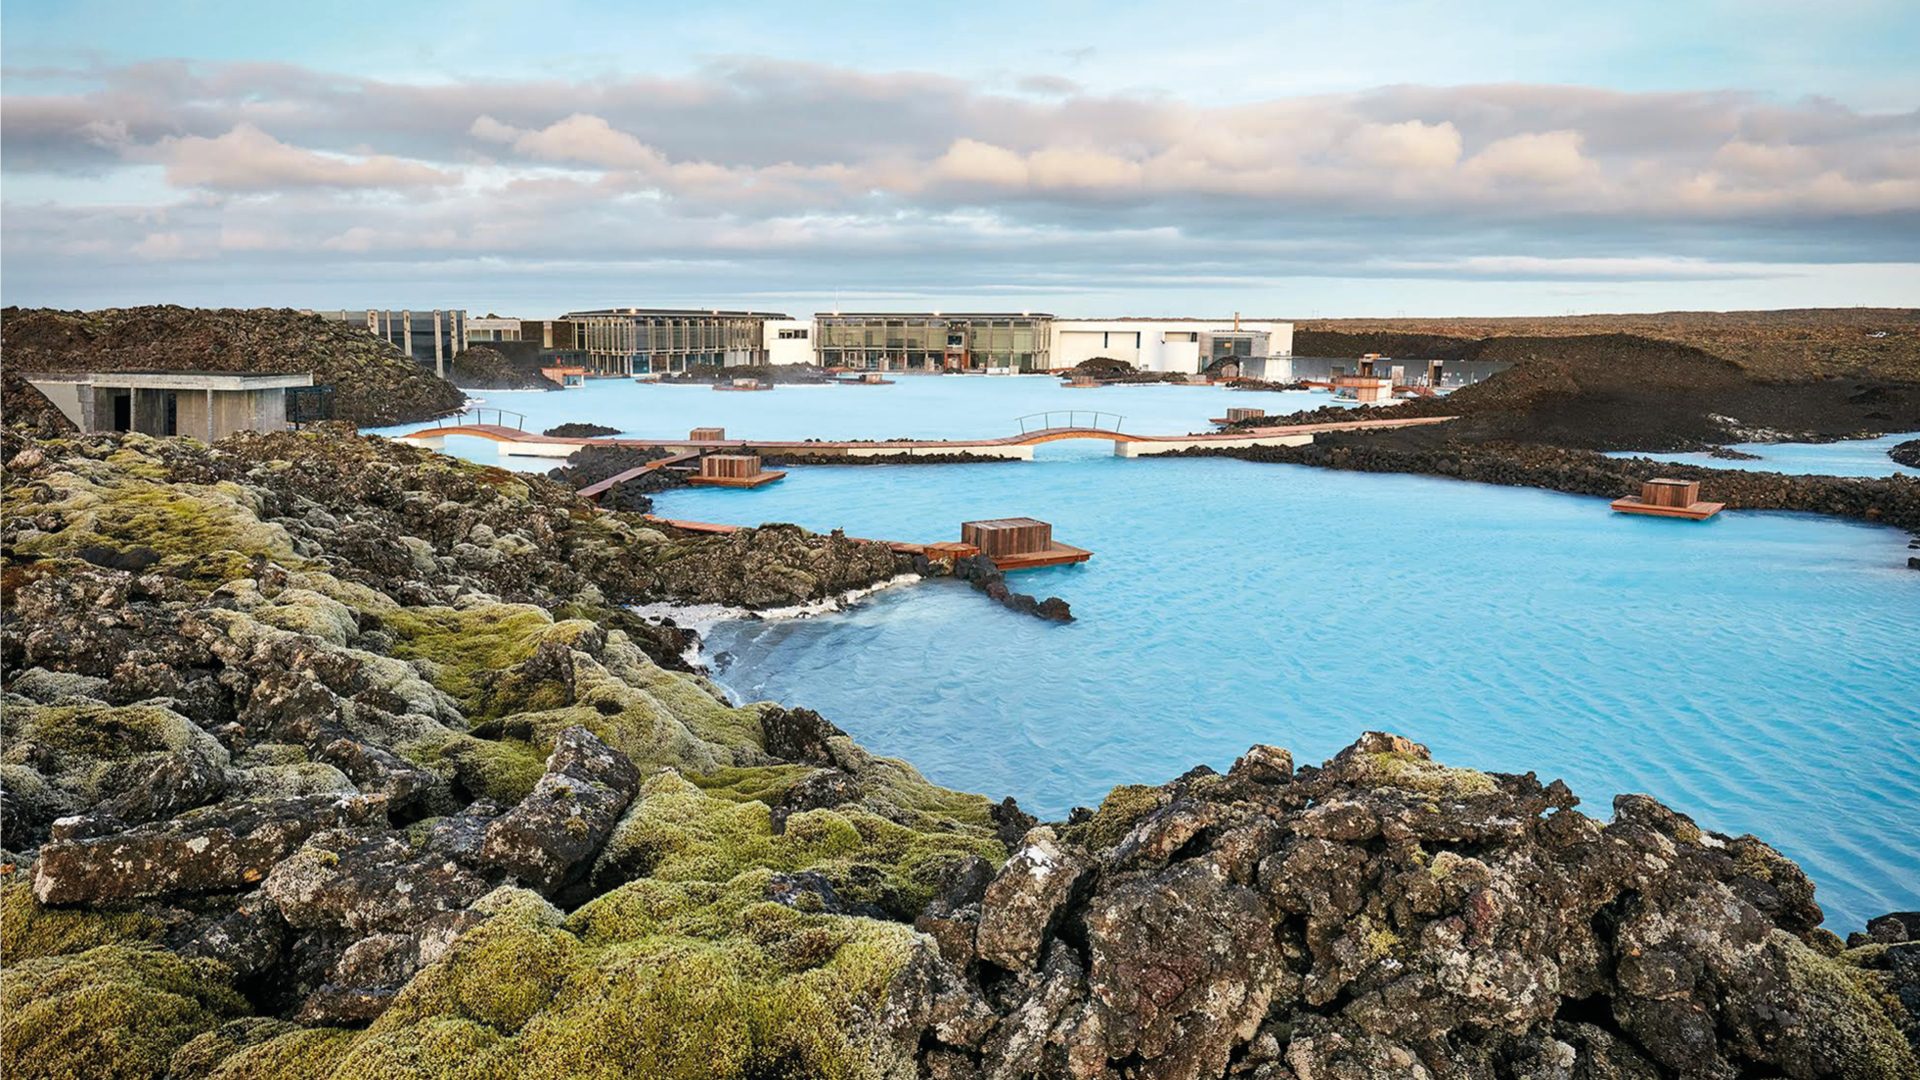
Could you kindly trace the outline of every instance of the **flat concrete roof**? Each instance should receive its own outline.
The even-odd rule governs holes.
[[[860,320],[883,319],[960,320],[1003,319],[1053,320],[1056,316],[1042,312],[957,312],[845,312],[816,314],[816,319],[856,319]]]
[[[164,372],[107,372],[75,374],[28,375],[28,382],[85,383],[97,386],[147,389],[240,391],[313,386],[313,374],[271,374],[236,372],[191,371],[168,371]]]
[[[622,316],[688,318],[755,318],[773,320],[785,320],[790,317],[783,313],[724,309],[683,309],[624,307],[616,308],[571,311],[562,316],[562,321],[567,321],[593,317]]]

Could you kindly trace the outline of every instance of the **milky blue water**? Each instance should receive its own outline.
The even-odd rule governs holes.
[[[1920,437],[1920,433],[1904,433],[1866,439],[1821,443],[1748,443],[1731,445],[1731,449],[1760,456],[1755,460],[1733,460],[1717,458],[1707,453],[1674,454],[1617,452],[1608,455],[1615,457],[1643,456],[1658,460],[1715,468],[1802,474],[1872,477],[1896,475],[1920,476],[1920,470],[1900,465],[1887,456],[1887,451],[1901,443]]]
[[[1326,758],[1369,728],[1394,730],[1424,742],[1445,762],[1562,778],[1603,818],[1616,792],[1649,792],[1717,831],[1759,833],[1810,871],[1835,929],[1920,902],[1920,575],[1907,569],[1904,533],[1805,514],[1729,512],[1703,524],[1610,514],[1601,499],[1415,477],[1356,474],[1218,460],[1120,460],[1102,442],[1043,445],[1036,463],[793,469],[785,482],[752,491],[688,488],[657,498],[665,515],[746,524],[783,520],[883,539],[956,539],[960,520],[1028,514],[1053,522],[1059,539],[1097,552],[1089,564],[1016,574],[1020,590],[1067,598],[1079,620],[1061,627],[1007,611],[958,584],[937,581],[885,591],[844,613],[800,621],[722,623],[707,638],[720,681],[742,699],[776,699],[819,709],[876,752],[907,758],[944,785],[1016,798],[1046,818],[1096,802],[1114,783],[1163,781],[1201,762],[1222,768],[1254,741],[1288,746],[1305,762]],[[540,425],[593,417],[641,433],[718,423],[747,435],[868,437],[1002,434],[1011,415],[1088,399],[1141,418],[1129,429],[1182,432],[1255,395],[1175,387],[1064,391],[1043,380],[905,379],[897,387],[792,389],[750,394],[608,384],[610,391],[511,396],[557,406]]]
[[[776,439],[990,438],[1018,433],[1018,417],[1049,411],[1074,411],[1076,422],[1088,426],[1115,426],[1136,434],[1174,434],[1214,430],[1209,419],[1223,416],[1228,407],[1263,408],[1272,416],[1338,403],[1325,392],[1255,392],[1196,386],[1152,385],[1069,389],[1052,377],[922,376],[898,374],[890,386],[782,386],[767,392],[721,392],[708,387],[644,384],[625,379],[595,380],[578,391],[519,392],[473,391],[473,404],[524,413],[526,430],[538,432],[565,422],[598,423],[636,437],[683,436],[694,426],[721,426],[730,437]],[[548,470],[556,463],[547,459],[501,456],[497,444],[480,438],[450,437],[447,452],[473,460],[521,470]],[[399,434],[425,425],[413,424],[378,430],[384,434]]]

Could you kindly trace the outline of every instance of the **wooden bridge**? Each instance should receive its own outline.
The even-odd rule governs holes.
[[[1113,443],[1115,455],[1130,458],[1172,453],[1194,448],[1229,448],[1306,445],[1319,433],[1389,429],[1443,423],[1452,417],[1422,417],[1285,425],[1182,435],[1143,435],[1124,432],[1116,425],[1043,422],[1014,435],[984,439],[917,440],[825,440],[550,437],[504,424],[451,422],[400,435],[400,439],[441,449],[447,436],[470,436],[497,442],[503,455],[566,458],[584,446],[613,446],[660,449],[676,455],[695,455],[720,451],[753,452],[768,456],[796,456],[851,459],[900,456],[952,456],[991,459],[1033,460],[1035,446],[1066,440],[1098,440]],[[660,468],[667,462],[649,463]]]

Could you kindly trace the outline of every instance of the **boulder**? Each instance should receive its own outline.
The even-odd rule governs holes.
[[[33,894],[42,904],[94,903],[179,893],[204,893],[252,888],[307,838],[326,829],[364,825],[384,820],[385,801],[377,797],[327,795],[225,802],[113,835],[88,839],[67,839],[61,835],[62,822],[55,822],[54,839],[41,849],[34,868]]]
[[[480,854],[481,863],[514,878],[527,887],[550,894],[589,867],[639,787],[639,773],[624,755],[610,748],[582,726],[563,730],[546,762],[546,770],[529,796],[489,824]]]
[[[1028,832],[1020,849],[1013,853],[984,892],[977,935],[977,956],[1010,971],[1030,969],[1039,958],[1044,941],[1090,863],[1083,853],[1062,842],[1051,827],[1039,826]]]

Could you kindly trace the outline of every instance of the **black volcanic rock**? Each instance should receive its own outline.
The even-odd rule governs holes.
[[[287,309],[207,309],[158,305],[86,312],[11,307],[0,313],[0,326],[8,368],[21,373],[56,372],[213,370],[270,373],[312,373],[316,385],[332,386],[336,419],[363,426],[382,426],[430,419],[460,408],[466,395],[394,346],[360,328]]]

